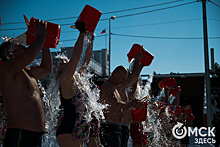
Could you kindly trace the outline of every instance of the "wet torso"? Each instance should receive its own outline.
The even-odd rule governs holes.
[[[123,120],[123,113],[122,109],[115,108],[117,107],[112,101],[113,99],[117,99],[117,101],[121,101],[121,98],[118,91],[117,90],[113,85],[111,82],[107,81],[107,82],[103,84],[109,84],[107,85],[111,88],[108,89],[114,89],[110,91],[109,92],[113,94],[113,97],[112,97],[108,95],[106,95],[104,99],[109,105],[107,108],[108,109],[104,111],[105,120],[108,121],[112,121],[117,123],[122,124]]]
[[[126,110],[123,110],[123,123],[130,124],[131,124],[132,121],[131,116],[131,109],[130,108]],[[124,102],[128,102],[129,100],[128,96],[124,88],[123,90],[119,91],[120,97],[121,95],[121,100]]]
[[[0,89],[2,94],[5,107],[7,115],[7,118],[8,128],[18,128],[39,132],[43,132],[45,128],[45,118],[43,106],[40,95],[40,91],[37,82],[33,76],[32,76],[30,71],[27,67],[26,69],[22,69],[21,71],[17,72],[12,75],[6,75],[7,73],[5,75],[1,74],[0,81],[1,84]]]

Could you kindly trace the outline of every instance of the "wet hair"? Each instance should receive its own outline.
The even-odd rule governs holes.
[[[61,62],[65,60],[68,61],[69,61],[67,57],[66,58],[65,54],[60,54],[56,56],[53,60],[53,70],[52,75],[56,77],[57,79],[59,75],[59,69]]]
[[[0,47],[0,57],[2,60],[4,62],[8,60],[5,54],[5,49],[9,47],[10,47],[11,43],[12,42],[3,42]]]
[[[112,75],[120,71],[126,71],[126,68],[124,66],[120,65],[121,66],[116,67],[112,73]]]

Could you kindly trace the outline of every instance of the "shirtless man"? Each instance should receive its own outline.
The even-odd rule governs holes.
[[[121,125],[123,122],[123,110],[129,109],[132,106],[140,109],[144,107],[144,104],[135,99],[131,101],[125,102],[122,101],[120,95],[118,91],[125,89],[134,83],[139,75],[139,69],[140,67],[136,64],[139,64],[140,60],[142,57],[142,53],[139,53],[135,55],[134,72],[129,76],[131,77],[127,79],[128,75],[128,72],[126,68],[122,66],[118,66],[113,72],[111,76],[108,81],[104,83],[101,87],[100,96],[100,100],[101,102],[109,105],[107,109],[107,110],[104,111],[105,120],[101,122],[100,127],[100,132],[99,132],[101,144],[105,147],[121,147],[121,140],[122,134],[121,129]]]
[[[42,136],[45,130],[45,117],[43,105],[40,95],[40,91],[36,80],[44,77],[48,75],[52,72],[52,63],[51,54],[49,48],[43,48],[44,42],[46,41],[47,33],[47,23],[37,19],[34,23],[35,32],[29,32],[37,38],[28,48],[19,44],[14,44],[11,42],[5,42],[1,45],[0,50],[0,56],[4,63],[0,70],[0,83],[5,83],[0,85],[0,92],[2,95],[7,115],[7,122],[8,128],[5,139],[4,146],[11,147],[15,145],[18,146],[41,146]],[[31,67],[27,67],[37,56],[42,49],[42,60],[40,66]]]
[[[130,130],[130,125],[132,122],[131,114],[131,110],[130,108],[128,109],[123,111],[123,115],[122,132],[122,147],[127,147],[127,143],[129,138]],[[127,94],[126,89],[126,88],[119,90],[119,93],[121,97],[121,99],[123,102],[127,102],[134,99],[135,92],[137,87],[137,83],[138,77],[135,76],[133,80],[136,82],[132,85],[128,85],[132,87],[131,88],[129,92]],[[139,67],[139,71],[138,76],[139,76],[141,71],[144,66],[141,62],[140,64],[137,64],[136,66],[138,65]],[[127,80],[128,80],[133,77],[129,76],[132,74],[129,75]],[[133,69],[132,72],[135,72]],[[134,68],[135,70],[135,67]]]

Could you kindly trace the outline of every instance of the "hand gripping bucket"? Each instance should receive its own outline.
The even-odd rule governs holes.
[[[135,110],[131,110],[132,121],[146,121],[147,117],[147,102],[143,102],[145,106],[144,108],[140,109],[135,108]]]
[[[170,108],[171,115],[172,114],[181,114],[182,110],[181,106],[175,106],[171,105]]]
[[[165,87],[170,89],[171,88],[175,86],[176,84],[176,80],[174,78],[170,78],[168,77],[163,80],[163,84]]]
[[[86,24],[85,29],[90,32],[93,33],[94,33],[94,31],[97,25],[102,14],[102,12],[94,8],[89,5],[85,5],[85,6],[78,18],[76,22],[79,21],[81,21],[85,23]]]
[[[154,56],[144,48],[140,45],[138,44],[133,44],[133,45],[130,51],[127,55],[127,56],[129,59],[129,60],[135,57],[135,55],[141,51],[143,55],[141,60],[140,61],[143,65],[148,66],[152,63],[152,61],[154,58]]]
[[[179,88],[181,94],[182,90],[183,89],[179,86],[178,86],[176,87],[171,90],[171,94],[174,96],[176,96],[176,92]]]
[[[48,22],[47,23],[47,37],[45,42],[43,46],[44,47],[53,48],[57,48],[59,42],[61,29],[60,25]],[[26,45],[31,45],[36,39],[35,37],[30,34],[31,33],[26,32],[27,36],[26,37]],[[38,20],[32,17],[30,20],[30,26],[28,26],[28,30],[26,31],[29,31],[34,32],[35,30],[33,24],[33,20]]]

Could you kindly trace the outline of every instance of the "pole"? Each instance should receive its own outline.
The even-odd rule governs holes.
[[[110,25],[111,19],[110,17],[109,22],[109,78],[110,76],[110,64],[111,58],[110,60],[111,56],[110,57],[111,54],[111,28],[110,30],[111,26],[111,23]]]
[[[211,95],[210,77],[209,62],[208,44],[208,40],[207,27],[207,22],[206,5],[206,0],[202,0],[203,14],[203,27],[204,43],[204,51],[205,59],[204,57],[205,61],[205,72],[206,88],[206,92],[207,108],[207,126],[210,127],[213,125],[211,123],[213,118],[212,112]]]
[[[107,37],[106,39],[107,33],[105,33],[105,47],[107,50]],[[106,31],[106,28],[105,29]]]
[[[211,48],[211,65],[212,77],[214,74],[213,73],[215,72],[214,63],[214,48]]]

